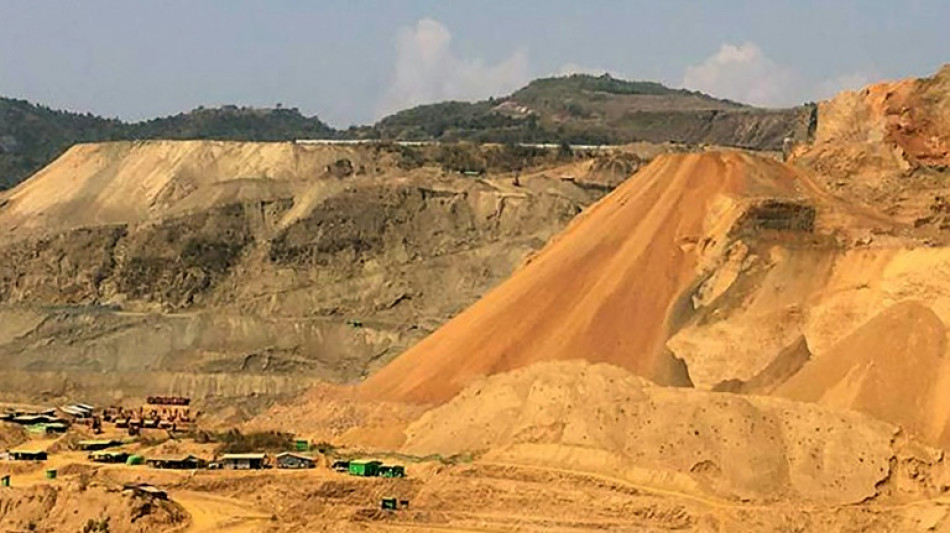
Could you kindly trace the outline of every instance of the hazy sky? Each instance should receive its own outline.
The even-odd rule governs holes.
[[[386,112],[416,104],[448,99],[476,99],[509,93],[533,78],[558,73],[607,71],[618,77],[654,80],[760,105],[777,106],[824,98],[843,88],[855,88],[873,79],[928,75],[950,59],[950,0],[693,0],[632,1],[584,0],[411,1],[195,0],[136,1],[132,0],[0,0],[0,95],[24,98],[55,107],[133,120],[228,103],[259,106],[295,106],[336,126],[372,122]]]

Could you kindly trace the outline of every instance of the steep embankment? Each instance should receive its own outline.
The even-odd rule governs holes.
[[[779,163],[736,152],[662,156],[584,214],[504,284],[368,380],[363,388],[369,394],[385,398],[422,402],[445,401],[478,376],[516,369],[537,361],[578,358],[617,364],[660,383],[684,385],[691,383],[686,368],[666,347],[667,338],[691,315],[691,295],[697,289],[707,262],[717,260],[731,245],[735,228],[773,223],[780,229],[810,231],[815,209],[796,203],[805,195],[793,169]]]
[[[906,223],[935,230],[930,238],[943,239],[942,232],[948,228],[948,202],[950,190],[946,185],[950,161],[950,64],[931,77],[879,83],[858,91],[845,92],[819,105],[815,144],[799,147],[794,161],[813,170],[831,191]]]
[[[529,160],[502,147],[456,147],[451,155],[525,165],[526,174],[473,178],[449,171],[412,148],[387,146],[344,146],[196,141],[156,141],[80,145],[15,189],[0,194],[0,251],[7,259],[0,264],[0,370],[10,384],[3,394],[15,397],[95,394],[106,400],[113,392],[136,395],[173,390],[185,394],[239,396],[297,391],[315,378],[350,380],[381,364],[478,298],[604,190],[587,184],[573,161],[559,171],[556,154],[541,152]]]
[[[899,421],[910,432],[944,443],[949,442],[946,411],[950,403],[950,367],[945,358],[947,347],[945,325],[933,310],[917,302],[910,301],[892,306],[855,330],[838,342],[820,358],[806,365],[774,392],[779,395],[803,401],[817,402],[831,406],[863,411],[883,420]]]
[[[827,194],[815,182],[814,174],[738,152],[663,156],[590,209],[508,281],[365,382],[360,389],[368,398],[425,403],[443,403],[480,377],[527,366],[535,362],[578,358],[615,364],[661,384],[692,385],[703,389],[765,394],[772,393],[862,411],[897,425],[932,443],[947,443],[946,421],[948,360],[944,326],[950,319],[950,277],[943,266],[950,257],[949,249],[927,246],[926,233]]]

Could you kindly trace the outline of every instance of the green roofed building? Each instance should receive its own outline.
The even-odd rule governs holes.
[[[378,475],[379,467],[383,464],[379,461],[371,460],[359,460],[357,461],[350,461],[349,466],[349,474],[364,477],[374,477]]]

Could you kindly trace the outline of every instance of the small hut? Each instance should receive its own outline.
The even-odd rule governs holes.
[[[27,426],[41,424],[62,423],[66,421],[51,414],[31,414],[29,415],[21,415],[13,417],[10,421],[16,424]]]
[[[315,460],[313,458],[299,454],[288,452],[280,453],[275,457],[277,468],[286,469],[305,469],[314,468],[316,464]]]
[[[45,461],[47,458],[47,452],[43,450],[9,450],[9,455],[13,460],[20,461]]]
[[[146,464],[152,468],[169,469],[197,469],[205,466],[206,461],[192,455],[167,455],[163,456],[154,456],[146,458]]]
[[[96,451],[118,446],[122,445],[122,442],[117,440],[82,440],[77,442],[77,449],[84,451]]]
[[[55,422],[45,425],[44,430],[46,434],[50,434],[65,433],[68,429],[69,426],[66,423]]]
[[[243,453],[241,454],[224,454],[219,461],[224,469],[238,470],[263,469],[266,457],[265,453]]]
[[[378,475],[378,470],[382,463],[380,461],[372,460],[358,460],[349,462],[349,473],[352,475],[364,477],[374,477]]]
[[[106,463],[126,463],[129,457],[128,453],[120,451],[97,451],[89,454],[89,459],[95,462]]]
[[[381,477],[392,478],[400,478],[405,477],[405,468],[400,465],[380,465],[377,475]]]

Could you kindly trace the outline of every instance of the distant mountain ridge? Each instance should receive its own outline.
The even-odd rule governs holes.
[[[373,127],[356,131],[360,136],[399,140],[437,139],[447,141],[469,140],[487,142],[566,142],[574,144],[619,144],[642,141],[659,143],[714,144],[765,150],[780,150],[786,137],[803,140],[810,135],[815,107],[811,104],[789,109],[761,109],[683,89],[673,89],[654,82],[620,80],[606,74],[598,77],[586,75],[538,79],[507,97],[476,102],[447,102],[418,106],[384,118]]]
[[[151,139],[203,139],[257,141],[282,141],[305,137],[334,137],[339,133],[316,117],[306,117],[294,108],[265,109],[231,106],[216,108],[198,108],[190,112],[133,123],[86,114],[55,110],[25,101],[0,97],[0,190],[16,185],[49,163],[74,144],[82,142]]]
[[[446,102],[424,105],[398,112],[370,126],[355,126],[345,130],[334,129],[315,116],[307,117],[295,108],[256,108],[225,106],[218,108],[198,108],[189,112],[135,123],[52,109],[22,100],[0,98],[0,190],[16,185],[63,153],[70,146],[79,142],[148,139],[202,139],[264,141],[283,141],[301,138],[337,138],[495,142],[501,143],[532,142],[587,144],[617,144],[641,141],[660,143],[713,144],[768,150],[781,149],[784,138],[805,139],[811,134],[814,105],[778,110],[761,109],[683,89],[673,89],[656,82],[619,80],[606,74],[602,76],[576,75],[535,80],[509,96],[474,102]]]

